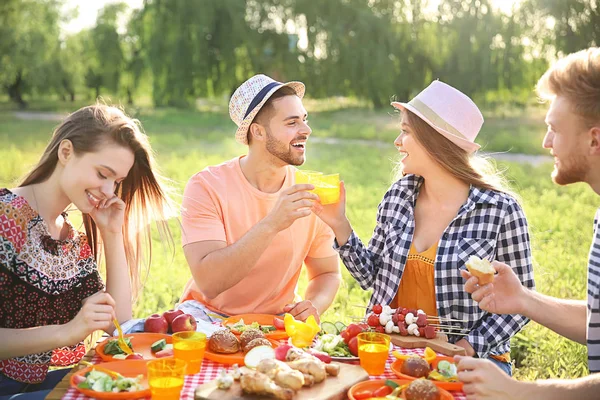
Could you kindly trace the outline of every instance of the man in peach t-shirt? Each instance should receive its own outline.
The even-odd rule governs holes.
[[[341,279],[337,254],[332,247],[334,237],[332,231],[311,210],[312,202],[319,198],[306,190],[314,189],[310,184],[294,184],[295,167],[304,164],[306,146],[311,130],[307,123],[307,113],[302,103],[305,87],[301,82],[279,83],[264,75],[256,75],[245,82],[234,92],[229,105],[230,116],[237,126],[236,140],[248,146],[248,154],[205,169],[192,177],[185,188],[182,209],[182,237],[185,255],[193,277],[187,284],[179,307],[199,319],[212,320],[213,313],[229,316],[248,313],[277,314],[288,312],[298,319],[304,320],[310,315],[317,317],[329,307],[337,292]],[[303,263],[307,268],[309,281],[304,300],[299,299],[295,290]]]

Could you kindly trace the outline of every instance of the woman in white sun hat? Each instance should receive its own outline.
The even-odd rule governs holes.
[[[315,205],[313,209],[333,230],[336,236],[335,246],[348,270],[365,290],[373,289],[368,310],[377,304],[424,310],[427,314],[465,322],[455,322],[467,336],[449,335],[449,341],[466,349],[467,355],[489,358],[510,375],[512,371],[510,360],[510,340],[529,320],[519,315],[496,315],[482,311],[464,290],[460,271],[470,256],[510,263],[525,287],[534,288],[529,236],[526,218],[518,202],[505,185],[503,180],[484,159],[474,154],[480,147],[474,141],[483,123],[483,117],[471,98],[437,79],[408,103],[393,102],[392,106],[402,112],[401,132],[394,143],[403,157],[398,166],[400,177],[388,190],[378,208],[377,224],[368,246],[364,245],[354,232],[345,214],[345,189],[342,182],[340,203],[326,206]]]

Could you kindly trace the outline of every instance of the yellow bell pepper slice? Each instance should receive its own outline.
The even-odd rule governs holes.
[[[430,365],[437,357],[437,353],[436,355],[435,351],[428,347],[426,347],[424,353],[424,358]]]
[[[430,364],[437,358],[437,354],[431,348],[427,347],[426,347],[423,358]],[[405,360],[416,355],[413,354],[403,354],[395,350],[391,353],[398,359]]]
[[[310,347],[315,336],[320,330],[320,328],[315,319],[312,315],[307,318],[306,322],[298,321],[290,314],[286,313],[284,317],[284,323],[285,331],[292,340],[292,344],[297,347]]]
[[[397,351],[398,350],[393,350],[392,354],[398,359],[402,360],[406,360],[409,358],[415,356],[413,355],[407,354],[403,354]]]
[[[431,371],[428,376],[428,379],[443,382],[458,382],[458,378],[454,377],[450,378],[443,375],[437,371]]]

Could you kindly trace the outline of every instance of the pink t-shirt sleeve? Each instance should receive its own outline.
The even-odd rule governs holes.
[[[210,240],[226,241],[226,235],[218,196],[212,191],[204,180],[198,175],[192,177],[186,186],[182,202],[181,214],[182,226],[182,240],[183,246],[191,243]]]
[[[337,253],[333,248],[334,234],[330,227],[318,219],[317,224],[316,233],[308,252],[307,257],[314,258],[324,258],[332,256],[337,255]]]

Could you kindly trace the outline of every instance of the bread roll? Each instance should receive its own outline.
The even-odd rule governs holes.
[[[254,339],[259,338],[265,338],[265,336],[261,330],[253,328],[247,328],[240,336],[241,348],[245,348],[248,343]]]
[[[219,353],[229,354],[238,352],[240,349],[240,344],[237,338],[232,332],[227,329],[215,331],[209,340],[208,344],[209,348],[212,352]]]
[[[272,346],[270,341],[265,338],[256,338],[247,343],[243,348],[244,353],[246,353],[252,349],[252,348],[263,345],[270,346]]]
[[[427,361],[420,357],[416,356],[411,356],[402,363],[401,369],[401,373],[417,378],[426,377],[430,374],[430,367]]]
[[[483,259],[483,260],[476,256],[470,256],[466,264],[468,271],[474,276],[478,278],[480,285],[484,285],[492,282],[494,278],[495,270],[487,259]]]
[[[406,400],[438,400],[441,398],[441,394],[439,390],[432,382],[425,379],[417,379],[409,384],[408,388],[404,392]]]

